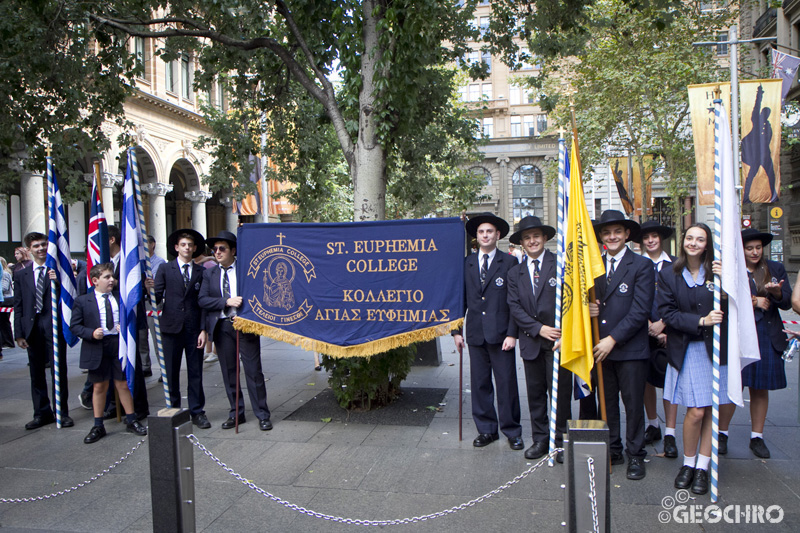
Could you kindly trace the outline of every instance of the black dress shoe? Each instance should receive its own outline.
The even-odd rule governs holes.
[[[707,470],[700,469],[696,469],[695,472],[694,479],[691,485],[691,492],[697,495],[702,495],[707,493],[709,489],[708,478],[708,474]]]
[[[642,457],[630,457],[628,464],[627,473],[627,478],[631,480],[639,480],[643,479],[646,475],[645,465]]]
[[[196,415],[192,416],[192,423],[201,429],[207,429],[211,428],[211,425],[204,413],[201,413]]]
[[[751,439],[749,447],[752,451],[757,457],[765,459],[770,458],[770,451],[766,446],[763,438],[756,437]]]
[[[556,462],[563,465],[564,459],[563,451],[558,451],[556,457]]]
[[[89,444],[97,442],[107,434],[104,426],[93,426],[88,435],[84,439],[84,443]]]
[[[79,393],[79,402],[82,407],[87,410],[92,410],[93,406],[92,405],[92,391],[87,391]]]
[[[26,423],[25,428],[27,430],[31,430],[36,429],[48,424],[55,423],[55,417],[51,412],[50,414],[39,416],[35,416],[30,422]]]
[[[726,455],[728,451],[728,435],[720,433],[718,440],[718,455]]]
[[[648,426],[645,432],[644,437],[644,441],[646,445],[652,444],[654,442],[662,439],[662,435],[660,427]]]
[[[267,431],[272,430],[273,426],[270,420],[271,419],[260,419],[259,424],[259,429],[263,431]]]
[[[226,421],[222,423],[221,428],[224,429],[231,429],[235,427],[236,425],[236,419],[229,417]],[[238,419],[238,423],[241,424],[245,423],[245,417],[241,415]]]
[[[685,465],[681,467],[681,468],[676,478],[674,483],[674,487],[678,489],[686,489],[690,487],[694,478],[695,474],[695,468]]]
[[[547,453],[549,447],[547,442],[541,441],[539,442],[534,442],[530,448],[525,451],[524,455],[526,459],[533,460],[539,459]]]
[[[509,437],[508,440],[509,445],[512,450],[522,450],[524,447],[524,442],[521,436],[515,437]]]
[[[497,433],[493,434],[479,434],[473,442],[473,447],[482,447],[486,446],[499,439],[499,435]]]
[[[126,431],[140,436],[147,436],[147,430],[138,420],[134,420],[134,421],[126,425]]]
[[[667,458],[677,458],[678,452],[676,441],[675,437],[671,435],[666,435],[663,442],[664,446],[664,456]]]
[[[610,461],[611,465],[620,465],[625,463],[625,458],[623,454],[621,453],[617,453],[611,452],[610,457]]]
[[[74,421],[68,416],[62,416],[61,422],[61,426],[62,428],[66,428],[73,427],[74,425]]]

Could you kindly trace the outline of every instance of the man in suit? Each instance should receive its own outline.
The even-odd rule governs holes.
[[[164,357],[172,407],[180,407],[181,402],[180,387],[180,373],[182,354],[186,356],[189,408],[193,423],[201,429],[209,429],[211,425],[204,412],[205,399],[202,385],[203,351],[207,337],[204,327],[205,314],[197,302],[202,284],[204,267],[195,263],[192,259],[199,256],[205,248],[205,241],[200,233],[191,229],[180,229],[170,235],[166,246],[171,255],[177,255],[176,259],[161,266],[158,270],[154,283],[157,302],[164,303],[160,322],[163,339]]]
[[[624,460],[620,429],[619,397],[624,402],[626,415],[626,450],[628,457],[627,478],[634,480],[643,479],[646,474],[644,462],[644,392],[650,357],[648,323],[653,304],[655,277],[651,261],[627,249],[626,242],[637,238],[640,231],[639,223],[629,220],[618,210],[606,210],[594,226],[596,237],[607,247],[604,255],[606,274],[595,279],[597,302],[590,305],[590,316],[599,317],[599,341],[593,348],[595,360],[603,365],[603,381],[608,423],[610,431],[611,464],[623,464]]]
[[[479,434],[473,442],[474,447],[484,447],[499,438],[498,429],[505,434],[512,449],[519,450],[525,448],[521,434],[519,397],[516,374],[515,348],[517,332],[516,323],[511,319],[507,302],[507,275],[510,268],[517,264],[516,258],[497,251],[496,242],[508,233],[509,227],[506,221],[490,213],[484,213],[469,220],[466,225],[467,233],[478,240],[479,252],[468,256],[465,263],[466,341],[469,346],[473,418]],[[464,346],[464,339],[460,331],[453,335],[457,350],[461,353]],[[497,387],[497,398],[499,417],[494,407],[495,390],[492,383],[493,374]]]
[[[244,371],[248,393],[254,414],[259,420],[259,428],[264,431],[271,430],[270,412],[267,405],[267,396],[261,361],[260,337],[256,334],[237,332],[233,327],[233,321],[244,301],[239,291],[236,267],[236,236],[227,231],[221,231],[218,236],[207,239],[207,246],[212,249],[218,265],[204,271],[199,297],[199,305],[206,310],[205,328],[209,336],[208,341],[216,344],[224,384],[230,405],[229,419],[222,423],[222,429],[232,429],[238,423],[245,423],[244,400],[242,394],[236,401],[237,355],[237,335],[238,335],[239,354]]]
[[[524,365],[529,409],[531,418],[533,445],[525,451],[525,459],[535,460],[547,454],[549,446],[549,411],[548,394],[551,390],[554,342],[560,338],[562,330],[555,328],[556,256],[545,248],[545,243],[556,234],[554,227],[543,225],[538,217],[528,215],[520,221],[518,231],[509,238],[509,242],[523,246],[527,258],[508,272],[508,303],[511,314],[518,327],[520,353]],[[570,416],[570,402],[572,374],[565,368],[559,366],[559,384],[556,420],[556,447],[562,447],[567,420]],[[556,460],[563,463],[563,453],[559,452]]]
[[[31,430],[55,422],[54,412],[49,399],[46,375],[46,366],[50,363],[54,402],[55,400],[55,366],[54,361],[52,313],[59,313],[51,307],[51,284],[55,284],[59,290],[55,272],[45,266],[47,254],[48,241],[46,236],[37,232],[31,232],[25,236],[24,241],[33,261],[31,265],[14,273],[14,335],[17,345],[23,349],[27,349],[34,415],[32,420],[26,424],[25,428]],[[58,340],[59,357],[62,427],[71,427],[75,424],[69,416],[66,341],[59,330]]]

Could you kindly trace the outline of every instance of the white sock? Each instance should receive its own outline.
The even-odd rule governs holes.
[[[665,435],[668,436],[675,436],[675,428],[666,427],[665,430]]]
[[[705,456],[701,454],[698,454],[696,468],[702,470],[708,470],[711,458],[709,456]]]
[[[688,466],[694,468],[696,463],[696,457],[694,456],[688,456],[684,455],[684,466]]]
[[[751,432],[751,439],[756,438],[762,438],[763,440],[763,433],[761,433]]]
[[[648,425],[657,428],[659,428],[659,420],[658,418],[654,419],[649,419],[648,417]]]
[[[720,434],[727,436],[728,436],[728,430],[720,430],[719,433]]]

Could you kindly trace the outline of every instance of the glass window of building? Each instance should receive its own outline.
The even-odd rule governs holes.
[[[482,97],[488,100],[492,100],[492,84],[490,83],[485,83],[483,84],[482,85]]]
[[[721,56],[728,55],[728,45],[726,44],[728,40],[728,32],[717,33],[717,42],[721,43],[716,46],[716,51],[717,55]]]
[[[488,117],[483,119],[483,135],[488,138],[493,138],[493,117]]]
[[[472,102],[479,101],[480,99],[481,89],[480,84],[471,84],[469,87],[469,101]]]
[[[514,171],[512,178],[512,204],[514,223],[515,225],[525,216],[533,215],[543,217],[543,195],[542,172],[534,165],[522,165]]]
[[[480,27],[481,36],[483,36],[489,29],[490,17],[486,16],[484,17],[480,17],[479,21]]]
[[[481,60],[487,67],[487,72],[491,74],[492,64],[492,60],[490,52],[486,51],[481,53]]]
[[[517,115],[510,117],[510,133],[511,137],[522,137],[522,132],[521,117]]]
[[[547,116],[544,114],[538,114],[536,120],[537,130],[540,135],[544,133],[547,129],[548,125],[547,120]]]
[[[534,136],[535,134],[534,123],[534,119],[533,115],[525,115],[524,117],[523,132],[523,136]]]
[[[461,102],[465,102],[468,101],[468,86],[462,86],[460,87],[459,88],[459,98]]]
[[[150,59],[146,39],[141,37],[135,37],[134,40],[135,54],[137,66],[142,71],[137,75],[141,79],[148,80],[149,78],[148,72]]]
[[[488,170],[483,167],[479,166],[474,166],[469,169],[470,173],[474,175],[483,177],[485,186],[492,186],[492,178],[491,174]]]
[[[173,93],[177,93],[177,84],[176,67],[174,61],[165,62],[165,91]]]
[[[521,90],[519,86],[513,85],[509,87],[509,101],[510,105],[520,105],[520,98]]]
[[[186,100],[192,101],[193,97],[192,78],[193,72],[191,59],[188,54],[183,54],[180,59],[181,65],[181,96]]]

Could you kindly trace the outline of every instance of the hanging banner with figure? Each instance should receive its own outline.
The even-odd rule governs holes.
[[[730,82],[689,85],[688,90],[697,174],[697,205],[714,206],[715,179],[714,174],[714,143],[715,139],[714,124],[715,119],[713,99],[715,99],[714,90],[719,88],[725,109],[730,109]]]
[[[781,99],[782,79],[766,79],[740,82],[741,120],[741,157],[742,183],[744,188],[742,203],[770,203],[778,200],[780,187]]]
[[[237,330],[263,335],[335,357],[369,356],[415,342],[429,340],[461,327],[463,321],[464,297],[463,267],[465,234],[463,223],[459,218],[338,223],[247,224],[238,229],[237,274],[244,303],[234,325]]]

